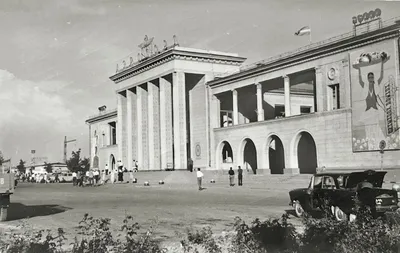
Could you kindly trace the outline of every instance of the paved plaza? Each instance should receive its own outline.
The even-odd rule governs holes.
[[[154,173],[137,173],[138,184],[108,184],[103,186],[82,188],[74,187],[70,184],[45,184],[21,183],[12,197],[12,204],[9,211],[9,221],[3,223],[0,227],[6,228],[17,226],[23,220],[36,229],[50,229],[55,230],[60,227],[64,228],[70,236],[86,212],[95,217],[107,217],[112,219],[113,229],[119,229],[125,214],[132,214],[138,223],[146,227],[151,224],[153,219],[157,219],[157,236],[161,239],[176,239],[175,232],[184,232],[184,228],[191,226],[197,228],[209,225],[218,233],[231,228],[236,215],[244,219],[250,221],[256,218],[278,217],[288,209],[288,192],[285,188],[290,184],[297,188],[307,181],[306,177],[288,177],[254,176],[245,178],[243,187],[229,187],[228,176],[206,174],[205,190],[199,191],[196,184],[195,174],[188,172],[158,172]],[[208,183],[211,177],[217,179],[215,184]],[[142,186],[145,180],[151,182],[149,187]],[[164,180],[164,185],[157,184],[160,179]]]

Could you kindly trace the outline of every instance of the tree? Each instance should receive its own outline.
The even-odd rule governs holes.
[[[0,150],[0,166],[3,164],[4,160],[4,158],[2,153]]]
[[[21,158],[19,164],[17,167],[18,171],[22,173],[25,173],[26,172],[25,161],[24,162]]]
[[[45,161],[45,169],[47,173],[52,173],[53,172],[53,168],[51,163],[46,163]]]
[[[90,159],[88,158],[81,158],[80,153],[81,155],[81,149],[77,150],[79,151],[72,151],[72,155],[70,159],[67,160],[67,166],[70,171],[75,172],[82,171],[80,172],[85,172],[89,170],[90,168]]]

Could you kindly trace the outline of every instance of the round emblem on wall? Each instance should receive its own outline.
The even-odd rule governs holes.
[[[200,157],[201,155],[201,149],[200,144],[197,144],[195,148],[195,152],[197,157]]]
[[[330,80],[334,80],[337,74],[337,72],[335,68],[330,68],[328,72],[327,71],[327,75]]]

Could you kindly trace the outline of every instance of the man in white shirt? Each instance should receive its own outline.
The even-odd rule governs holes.
[[[76,186],[77,184],[77,173],[75,172],[73,172],[72,175],[73,186]]]
[[[197,181],[199,189],[200,190],[202,190],[201,183],[202,185],[202,179],[204,176],[202,172],[201,173],[200,168],[198,168],[197,173]]]

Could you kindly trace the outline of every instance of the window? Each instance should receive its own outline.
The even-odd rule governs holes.
[[[220,118],[221,122],[220,123],[220,127],[225,127],[234,125],[233,124],[233,112],[231,111],[225,110],[221,110],[220,114]]]
[[[300,113],[303,114],[307,114],[311,113],[311,107],[309,106],[300,106]]]
[[[340,99],[339,84],[335,84],[333,85],[329,85],[329,89],[328,87],[329,93],[330,109],[333,110],[340,109]]]
[[[285,106],[283,105],[277,105],[276,103],[275,108],[275,118],[280,118],[285,117]]]
[[[110,124],[109,122],[110,130],[110,145],[114,145],[118,144],[116,142],[116,122],[111,122]]]

